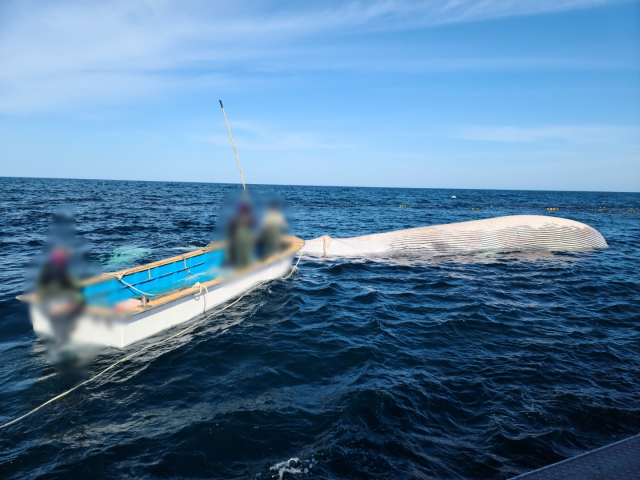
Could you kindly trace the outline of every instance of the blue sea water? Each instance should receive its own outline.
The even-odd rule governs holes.
[[[294,233],[307,240],[324,234],[339,237],[516,214],[554,215],[587,223],[600,231],[611,247],[605,250],[557,254],[506,254],[385,260],[329,260],[303,257],[291,278],[259,287],[231,308],[183,336],[149,350],[17,424],[0,431],[0,478],[443,478],[504,479],[640,432],[640,212],[639,193],[611,193],[277,186],[249,186],[253,190],[283,198],[289,206]],[[214,232],[221,199],[239,186],[215,184],[0,178],[0,425],[15,418],[74,385],[48,359],[29,322],[27,311],[14,297],[30,288],[25,273],[30,260],[42,250],[53,212],[63,204],[74,207],[79,235],[91,243],[92,258],[109,271],[165,258],[207,244]],[[105,348],[90,362],[89,375],[147,344],[143,341],[122,350]],[[149,339],[150,344],[177,329]]]

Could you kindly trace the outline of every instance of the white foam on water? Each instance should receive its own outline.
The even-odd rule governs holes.
[[[188,245],[187,246],[173,247],[172,246],[171,250],[186,251],[192,251],[197,250],[203,248],[202,246]]]
[[[313,464],[309,465],[309,468],[305,468],[303,464],[310,462],[307,460],[301,462],[297,456],[286,461],[280,462],[270,468],[271,471],[277,471],[279,480],[282,480],[285,472],[288,473],[295,474],[308,473],[310,468]]]

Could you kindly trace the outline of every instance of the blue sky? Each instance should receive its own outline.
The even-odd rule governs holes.
[[[640,1],[581,0],[485,0],[270,2],[163,1],[37,2],[9,0],[0,4],[0,176],[14,176],[227,182],[239,181],[235,160],[217,100],[223,99],[247,183],[455,188],[640,191]]]

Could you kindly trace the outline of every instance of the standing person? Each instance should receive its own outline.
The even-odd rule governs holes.
[[[253,260],[255,243],[253,232],[254,219],[251,206],[248,201],[242,200],[238,206],[236,216],[231,220],[228,232],[228,251],[230,263],[237,268],[243,268],[251,264]]]

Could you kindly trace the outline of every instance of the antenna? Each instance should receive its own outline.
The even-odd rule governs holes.
[[[221,100],[219,100],[228,130],[231,141],[237,161],[242,181],[243,188],[246,192],[246,188],[243,175],[242,169],[240,164],[238,155],[233,140],[232,136],[224,109],[223,105]]]

